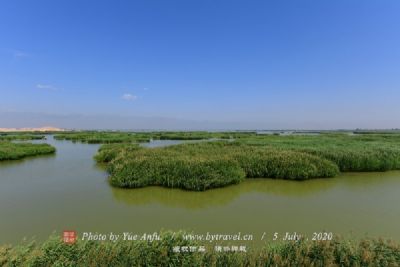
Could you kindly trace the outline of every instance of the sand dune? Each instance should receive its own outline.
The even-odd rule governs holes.
[[[34,128],[0,128],[0,132],[48,132],[61,131],[65,131],[65,129],[49,126],[44,126],[46,127]]]

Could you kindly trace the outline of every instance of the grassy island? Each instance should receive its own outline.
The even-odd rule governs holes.
[[[54,153],[57,150],[53,146],[46,144],[42,144],[20,143],[15,143],[4,141],[0,141],[0,161],[7,160],[14,160],[21,159],[27,157]]]
[[[209,142],[205,143],[185,144],[161,148],[117,147],[113,146],[103,147],[95,158],[99,162],[108,162],[107,168],[110,173],[110,181],[112,185],[120,187],[133,188],[151,185],[159,185],[174,188],[180,188],[199,191],[241,182],[246,178],[276,178],[300,180],[321,177],[331,177],[336,175],[340,172],[335,164],[325,159],[307,153],[273,148],[264,148],[232,142]]]

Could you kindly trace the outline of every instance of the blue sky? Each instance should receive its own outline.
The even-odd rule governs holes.
[[[341,0],[333,1],[224,1],[220,0],[142,1],[32,1],[6,0],[0,2],[0,127],[42,126],[32,124],[32,114],[41,118],[39,123],[63,124],[55,119],[60,116],[71,116],[68,127],[85,128],[85,120],[73,123],[73,116],[87,116],[98,127],[135,128],[133,118],[180,120],[180,128],[191,127],[197,122],[199,127],[235,128],[235,123],[241,128],[308,128],[312,129],[355,128],[400,128],[400,1]],[[111,124],[101,116],[127,119],[120,125]],[[146,122],[140,125],[146,129]]]

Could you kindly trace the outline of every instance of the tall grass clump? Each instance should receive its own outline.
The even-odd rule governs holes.
[[[106,144],[101,146],[98,151],[94,157],[97,163],[107,163],[117,157],[117,155],[123,151],[133,151],[141,148],[136,144],[125,144],[115,143],[113,144]]]
[[[355,135],[327,133],[315,136],[259,136],[241,139],[237,142],[253,146],[262,147],[267,147],[297,151],[317,156],[334,162],[342,172],[359,171],[383,171],[400,169],[400,134],[371,134]]]
[[[339,148],[334,150],[320,149],[303,149],[304,152],[318,156],[329,160],[337,164],[342,172],[352,172],[357,171],[361,172],[384,171],[400,169],[400,149],[384,148]]]
[[[16,143],[0,141],[0,161],[5,160],[14,160],[21,159],[25,157],[32,156],[55,153],[56,149],[52,146],[47,144],[40,144],[20,143]]]
[[[380,267],[399,266],[400,260],[400,247],[398,243],[388,241],[372,239],[366,239],[359,241],[352,241],[341,239],[330,241],[308,241],[302,240],[298,241],[270,243],[260,248],[249,249],[247,253],[235,252],[215,252],[212,246],[208,247],[205,252],[174,252],[174,247],[200,247],[200,242],[184,240],[181,233],[164,232],[160,234],[161,240],[151,242],[147,241],[122,241],[114,242],[78,241],[73,244],[64,244],[58,236],[51,236],[44,244],[28,243],[15,246],[0,246],[0,266],[29,266],[33,267],[62,266],[143,266],[171,266],[212,267],[227,266],[231,267],[254,266],[267,266],[339,266],[343,267],[352,266]]]
[[[156,185],[174,188],[180,188],[188,190],[202,191],[207,189],[225,186],[238,183],[245,179],[245,173],[236,161],[229,159],[210,159],[198,157],[193,158],[178,156],[169,157],[164,155],[162,156],[156,154],[152,157],[148,155],[125,159],[123,154],[113,161],[108,169],[111,173],[110,182],[113,186],[128,188],[137,188],[152,185]]]
[[[332,162],[325,159],[305,153],[300,152],[271,149],[258,149],[237,153],[234,157],[245,171],[248,178],[277,178],[295,180],[304,180],[312,178],[318,178],[333,177],[339,174],[339,168]]]

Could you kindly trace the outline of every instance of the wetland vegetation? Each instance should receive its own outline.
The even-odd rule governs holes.
[[[47,144],[42,144],[20,143],[16,143],[5,141],[0,141],[0,161],[7,160],[15,160],[24,158],[30,156],[34,156],[55,153],[56,149],[52,146]]]
[[[53,236],[41,245],[33,242],[14,246],[0,246],[0,266],[123,266],[253,266],[383,266],[397,266],[400,261],[400,247],[397,243],[382,240],[366,239],[357,242],[341,239],[330,241],[307,241],[303,240],[297,241],[271,243],[259,249],[250,250],[246,253],[238,252],[217,252],[211,247],[204,252],[183,252],[179,253],[173,252],[175,246],[197,247],[201,244],[195,241],[184,240],[182,233],[162,232],[160,241],[130,241],[109,242],[89,241],[78,241],[73,244],[66,244],[57,236]]]
[[[35,144],[23,142],[19,142],[22,141],[43,140],[47,138],[42,134],[33,133],[29,132],[8,132],[6,133],[0,133],[0,161],[9,160],[14,160],[21,159],[27,157],[54,153],[56,151],[55,148],[47,144]]]
[[[19,141],[36,140],[41,140],[45,139],[45,136],[40,134],[18,133],[2,133],[4,134],[0,134],[0,141]]]
[[[276,136],[272,135],[266,136],[258,136],[240,140],[241,143],[253,146],[268,147],[298,151],[318,156],[334,162],[342,172],[357,171],[383,171],[400,169],[400,134],[384,134],[376,133],[372,134],[354,135],[334,133],[327,133],[314,136],[300,135]]]
[[[133,143],[146,142],[150,141],[149,135],[144,135],[139,133],[117,132],[109,132],[87,131],[80,132],[72,132],[53,135],[56,140],[67,140],[75,142],[79,142],[93,144],[98,144],[119,143]]]
[[[95,158],[97,162],[107,163],[111,184],[119,187],[132,188],[155,185],[199,191],[224,186],[241,182],[246,178],[274,178],[298,180],[333,177],[342,172],[384,171],[400,169],[400,134],[379,133],[355,135],[344,133],[321,133],[317,135],[276,135],[256,134],[252,132],[233,132],[231,136],[225,133],[208,133],[214,137],[229,136],[229,141],[212,141],[204,143],[182,144],[160,148],[145,148],[130,144],[120,144],[116,146],[102,146]],[[173,133],[174,139],[179,139],[179,133]],[[187,133],[182,133],[182,139],[186,141]],[[152,138],[155,133],[146,133]],[[240,138],[233,138],[236,134]],[[200,134],[206,136],[202,131]]]
[[[310,179],[316,176],[327,177],[338,174],[346,166],[367,166],[376,161],[372,169],[384,170],[398,167],[396,158],[399,136],[394,134],[368,134],[356,135],[325,133],[314,135],[259,135],[252,133],[240,133],[241,137],[199,142],[189,142],[166,147],[150,148],[135,142],[105,144],[101,146],[54,140],[51,136],[46,136],[45,142],[57,147],[57,157],[44,157],[35,161],[3,162],[0,171],[0,201],[1,209],[8,214],[17,210],[18,217],[6,216],[0,223],[5,243],[21,245],[0,246],[0,266],[183,266],[318,266],[395,266],[399,261],[399,244],[384,241],[365,239],[365,231],[369,236],[399,239],[398,226],[398,190],[399,172],[375,173],[349,173],[333,179],[321,179],[300,183],[295,181],[250,179],[255,178]],[[79,234],[88,229],[100,232],[133,230],[141,232],[156,231],[160,229],[229,232],[239,229],[261,235],[266,228],[281,232],[294,227],[304,232],[328,229],[335,233],[335,240],[327,242],[313,242],[251,243],[248,253],[216,252],[212,248],[205,253],[172,253],[174,246],[195,244],[181,239],[171,239],[167,232],[162,242],[89,242],[79,241],[73,245],[65,245],[58,236],[45,241],[52,230],[71,229],[71,225]],[[204,190],[244,181],[241,185],[204,192],[192,192],[154,187],[126,191],[117,184],[122,181],[125,187],[139,187],[151,184],[194,190]],[[353,151],[341,161],[334,161],[323,153],[343,151]],[[102,168],[96,167],[92,158],[97,151],[95,159],[109,170],[111,184],[117,186],[110,190],[109,185],[103,182],[107,175]],[[21,237],[34,235],[40,243],[20,243]],[[339,239],[337,235],[346,235],[350,230],[357,234],[353,238]],[[22,142],[2,141],[10,145],[33,145]],[[372,151],[369,155],[374,161],[368,161],[362,151]],[[304,214],[296,218],[293,226],[293,214]],[[344,159],[365,164],[345,163]],[[383,156],[375,158],[379,149]],[[95,212],[101,206],[102,213]],[[386,161],[393,163],[381,165]],[[122,217],[126,220],[114,220]],[[165,141],[161,143],[177,143]]]
[[[234,139],[247,138],[251,136],[256,136],[256,132],[208,132],[204,131],[184,132],[175,132],[171,131],[163,132],[136,132],[110,131],[106,132],[102,131],[80,131],[78,132],[66,132],[54,135],[56,140],[68,140],[76,142],[90,143],[95,144],[122,143],[133,143],[148,142],[151,140],[195,140],[218,139]]]

